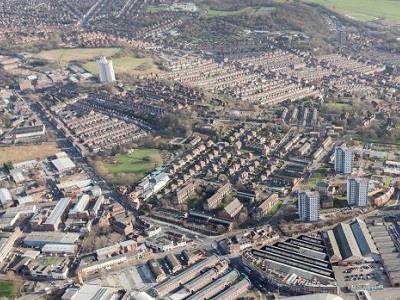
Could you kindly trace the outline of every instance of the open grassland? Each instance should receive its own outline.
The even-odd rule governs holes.
[[[17,286],[14,282],[6,280],[0,280],[0,297],[3,297],[8,299],[12,299],[16,297],[17,291]]]
[[[272,217],[273,216],[277,213],[282,206],[283,205],[283,201],[278,201],[271,209],[269,213],[268,212],[268,216]]]
[[[43,159],[49,156],[53,155],[59,151],[60,151],[55,143],[51,143],[49,144],[36,145],[22,146],[14,146],[0,147],[0,164],[2,164],[9,161],[13,162],[17,162],[34,159]]]
[[[350,105],[345,103],[329,102],[327,102],[322,105],[322,111],[323,111],[327,113],[335,113],[348,112],[352,110],[354,108]]]
[[[61,49],[45,50],[33,55],[34,57],[46,60],[50,62],[57,63],[62,66],[67,64],[72,61],[83,61],[95,59],[97,57],[101,56],[105,56],[109,57],[114,55],[120,51],[121,49],[117,47],[111,48],[75,48]]]
[[[154,169],[162,164],[161,152],[157,149],[149,148],[141,148],[139,149],[135,149],[126,154],[118,154],[106,161],[100,160],[96,160],[94,163],[96,170],[109,182],[116,185],[120,185],[131,184],[141,179]]]
[[[113,65],[114,70],[116,74],[123,74],[123,73],[131,75],[141,75],[145,74],[158,73],[159,69],[155,64],[153,59],[150,57],[141,58],[137,58],[133,56],[125,56],[112,59]],[[98,71],[95,60],[85,63],[83,66],[85,69],[94,74],[98,75]]]
[[[75,48],[61,49],[45,50],[33,55],[33,57],[45,60],[51,63],[57,64],[61,66],[64,66],[72,62],[78,62],[87,70],[92,73],[98,75],[98,70],[96,64],[96,59],[100,56],[105,56],[113,61],[114,70],[116,74],[141,75],[146,75],[159,72],[159,68],[155,63],[153,58],[149,57],[138,58],[133,55],[133,53],[129,54],[130,53],[125,54],[121,48],[115,47],[111,47],[109,48]]]
[[[205,10],[207,14],[208,17],[217,17],[234,16],[238,16],[246,14],[254,14],[257,10],[257,9],[252,7],[248,7],[238,10],[229,11],[225,10],[217,10],[206,7]]]
[[[136,149],[131,152],[127,154],[118,154],[115,158],[115,163],[108,164],[108,168],[111,173],[133,173],[141,176],[145,176],[147,172],[153,169],[159,165],[161,161],[159,150],[150,148]]]
[[[400,23],[400,0],[303,0],[311,3],[316,3],[326,7],[332,10],[347,16],[347,17],[355,19],[361,21],[369,21],[381,19],[393,23]]]

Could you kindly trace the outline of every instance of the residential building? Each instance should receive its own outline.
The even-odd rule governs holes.
[[[240,212],[243,207],[243,204],[237,199],[235,199],[227,205],[223,210],[221,214],[222,214],[223,217],[229,218],[233,218]]]
[[[346,147],[336,147],[335,150],[335,172],[338,173],[346,174],[350,174],[352,173],[353,165],[353,150]]]
[[[298,198],[298,208],[299,216],[302,221],[307,221],[312,222],[317,221],[319,220],[320,204],[320,197],[319,192],[313,191],[309,191],[305,192],[300,192]]]
[[[179,204],[181,204],[194,192],[195,186],[192,181],[186,184],[186,185],[176,192],[176,199]]]
[[[358,178],[349,178],[347,181],[347,201],[349,205],[355,206],[359,206],[364,207],[368,206],[368,179]]]
[[[112,61],[108,61],[105,56],[103,56],[98,60],[96,61],[99,72],[100,81],[103,83],[110,83],[116,81],[115,76]]]
[[[205,209],[207,210],[211,210],[215,209],[219,206],[226,194],[228,194],[231,188],[231,184],[228,182],[219,188],[217,192],[208,199],[207,200],[204,206]]]

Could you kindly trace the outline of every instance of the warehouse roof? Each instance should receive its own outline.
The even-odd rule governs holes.
[[[335,237],[339,246],[340,251],[343,258],[344,259],[354,259],[352,258],[358,259],[362,257],[362,255],[355,238],[351,229],[350,225],[345,223],[340,223],[342,224],[337,225],[333,230]]]
[[[76,166],[69,157],[63,157],[61,158],[55,159],[51,161],[55,168],[60,172],[66,171],[72,169]]]
[[[79,233],[68,232],[68,233],[54,231],[41,231],[39,232],[32,232],[28,234],[27,235],[24,240],[25,243],[32,244],[46,244],[50,243],[59,244],[73,244],[79,239],[80,235]]]
[[[4,188],[1,188],[0,191],[0,201],[2,205],[3,203],[3,205],[12,200],[12,197],[8,189]]]

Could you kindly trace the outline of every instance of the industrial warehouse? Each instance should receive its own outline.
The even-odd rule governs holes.
[[[332,263],[343,262],[354,262],[361,261],[368,257],[372,258],[377,257],[379,253],[364,221],[356,219],[349,224],[345,223],[341,223],[337,225],[331,230],[326,231],[322,235],[327,247]]]
[[[250,286],[249,280],[245,278],[241,278],[241,274],[237,270],[229,268],[229,260],[213,255],[198,263],[190,267],[176,276],[171,277],[167,280],[151,289],[149,293],[158,298],[175,300],[179,299],[198,300],[215,298],[216,299],[234,299],[247,291]]]
[[[268,283],[290,293],[306,294],[311,293],[327,293],[338,294],[338,289],[333,270],[325,247],[322,240],[318,238],[302,235],[295,239],[290,238],[284,242],[278,242],[270,246],[266,246],[260,249],[253,249],[245,253],[242,259],[244,264],[268,281]]]

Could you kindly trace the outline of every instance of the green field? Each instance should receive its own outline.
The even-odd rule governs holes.
[[[209,8],[205,8],[206,12],[207,12],[207,16],[212,17],[218,17],[233,16],[237,16],[245,14],[252,14],[256,12],[258,10],[257,9],[252,7],[249,7],[234,11],[217,10]]]
[[[320,167],[320,168],[314,171],[312,175],[308,180],[305,186],[307,189],[311,189],[315,188],[318,183],[323,179],[325,178],[328,171],[328,169],[324,167]]]
[[[161,7],[152,5],[150,5],[146,7],[146,12],[149,13],[157,13],[163,11],[163,9]]]
[[[159,71],[158,67],[155,65],[154,60],[150,57],[141,58],[137,58],[132,56],[125,56],[121,57],[115,58],[112,59],[114,70],[116,74],[121,74],[123,73],[131,75],[147,74],[156,73]],[[87,62],[82,66],[90,72],[97,75],[98,71],[95,60]]]
[[[400,23],[400,0],[303,0],[307,2],[316,3],[322,5],[332,10],[342,14],[350,18],[355,19],[361,21],[370,21],[380,19],[382,19],[392,23]]]
[[[12,281],[0,280],[0,297],[13,298],[16,296],[16,287]]]
[[[283,201],[278,201],[271,209],[268,214],[268,216],[274,216],[279,210],[283,204]]]
[[[141,75],[145,75],[159,72],[159,69],[155,63],[153,58],[149,57],[140,58],[134,57],[134,55],[129,53],[125,55],[122,54],[122,49],[117,47],[111,47],[109,48],[76,48],[60,49],[46,50],[32,55],[33,57],[45,60],[51,63],[56,63],[61,66],[64,66],[74,61],[81,63],[83,67],[92,73],[98,75],[98,70],[96,64],[96,59],[100,56],[105,56],[113,61],[114,70],[116,74]]]
[[[75,48],[61,49],[45,50],[33,55],[34,57],[46,60],[54,63],[58,63],[59,65],[64,66],[72,61],[82,61],[91,60],[96,58],[100,56],[105,56],[109,57],[114,55],[122,49],[115,47],[111,48]]]
[[[328,113],[335,113],[348,112],[352,110],[352,106],[348,104],[343,103],[331,102],[327,102],[322,104],[322,110]]]
[[[109,172],[114,174],[121,173],[135,174],[139,177],[143,177],[155,168],[161,165],[161,160],[160,153],[158,149],[153,149],[149,148],[147,149],[135,149],[131,152],[127,154],[119,154],[114,157],[116,163],[107,163],[106,167]]]

